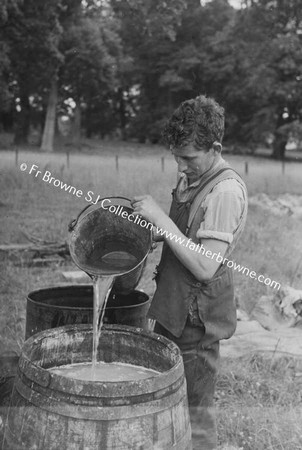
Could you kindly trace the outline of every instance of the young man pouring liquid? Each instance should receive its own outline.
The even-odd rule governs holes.
[[[149,312],[149,317],[156,320],[154,331],[174,341],[181,349],[184,363],[191,419],[197,424],[199,448],[203,450],[217,449],[217,438],[215,416],[213,409],[213,398],[219,363],[219,340],[232,337],[236,327],[236,309],[234,300],[233,269],[227,266],[226,257],[228,261],[244,228],[247,212],[247,194],[245,185],[240,177],[221,156],[224,127],[224,109],[212,99],[201,96],[184,102],[176,109],[166,126],[163,135],[178,164],[179,178],[176,188],[172,192],[173,197],[169,217],[149,195],[135,197],[133,203],[134,210],[157,227],[167,232],[163,237],[165,241],[156,276],[157,288]]]

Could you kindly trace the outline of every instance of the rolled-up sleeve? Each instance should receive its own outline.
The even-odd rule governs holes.
[[[220,186],[215,187],[212,192],[208,194],[202,206],[205,209],[204,218],[196,234],[197,239],[217,239],[231,244],[235,233],[240,223],[244,208],[244,195],[241,187],[238,182],[233,179],[230,185],[230,180],[226,180],[223,182],[219,183]]]

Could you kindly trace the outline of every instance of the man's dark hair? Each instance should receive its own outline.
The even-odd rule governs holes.
[[[219,105],[214,99],[203,96],[199,96],[194,99],[187,100],[181,103],[179,107],[174,112],[164,129],[162,134],[165,143],[169,146],[180,148],[191,143],[195,146],[196,150],[200,150],[204,149],[209,150],[215,141],[221,143],[224,132],[224,108]]]

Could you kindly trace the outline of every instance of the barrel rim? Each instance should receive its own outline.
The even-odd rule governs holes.
[[[55,374],[35,363],[29,358],[30,350],[34,342],[52,337],[54,333],[59,334],[65,334],[69,332],[82,333],[86,331],[92,333],[93,329],[91,325],[83,324],[76,324],[45,330],[32,336],[28,339],[24,343],[18,366],[21,373],[35,384],[46,388],[50,387],[63,392],[78,395],[85,397],[112,397],[117,398],[121,397],[121,387],[123,388],[122,397],[126,396],[128,397],[142,395],[148,393],[158,393],[159,389],[163,391],[174,383],[177,383],[179,379],[184,377],[184,371],[183,362],[180,349],[175,343],[165,337],[150,331],[128,326],[115,324],[103,326],[102,331],[106,332],[121,332],[127,334],[143,336],[147,338],[161,342],[165,347],[175,354],[176,361],[170,369],[145,379],[141,380],[137,380],[113,382],[105,382],[78,380]]]
[[[91,287],[91,292],[93,296],[93,284],[82,284],[76,285],[57,285],[39,289],[29,292],[27,296],[27,302],[43,307],[59,309],[66,310],[73,310],[79,311],[83,310],[88,311],[93,310],[93,306],[91,307],[74,307],[46,304],[40,301],[37,301],[30,297],[31,294],[35,294],[41,292],[51,290],[60,289],[64,290],[64,287],[67,291],[67,289],[74,288],[78,289],[83,287],[87,289]],[[113,292],[113,294],[118,295],[129,295],[134,292],[138,292],[147,299],[143,302],[135,305],[128,305],[115,307],[111,306],[106,306],[106,310],[117,309],[124,309],[136,308],[139,306],[144,306],[151,302],[150,297],[145,292],[138,290],[134,289],[128,294],[122,294]]]

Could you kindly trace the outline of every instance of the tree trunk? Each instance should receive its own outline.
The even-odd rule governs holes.
[[[74,147],[80,150],[81,148],[81,113],[80,102],[77,102],[74,115],[73,130],[73,137],[72,139]]]
[[[55,129],[56,113],[56,109],[58,97],[58,84],[56,74],[52,81],[50,90],[46,116],[41,146],[41,150],[47,152],[52,152],[53,148]]]
[[[86,138],[91,138],[92,136],[92,130],[91,119],[92,115],[91,112],[91,108],[87,105],[85,113],[85,134]]]
[[[123,89],[120,87],[118,90],[118,97],[119,107],[118,107],[120,119],[120,124],[121,130],[122,140],[126,140],[126,135],[125,131],[126,123],[126,113],[125,102],[123,94]]]
[[[172,93],[170,88],[168,85],[167,90],[168,88],[168,94],[167,92],[168,98],[168,110],[170,115],[172,115],[174,109],[172,101]]]
[[[273,145],[273,150],[272,157],[275,159],[279,160],[283,160],[285,156],[285,152],[286,148],[287,140],[284,136],[281,136],[277,134],[276,133],[275,138]]]
[[[28,94],[24,92],[20,94],[20,103],[21,111],[17,113],[16,127],[14,139],[14,143],[17,145],[28,144],[28,138],[30,126],[30,107],[29,98]]]

